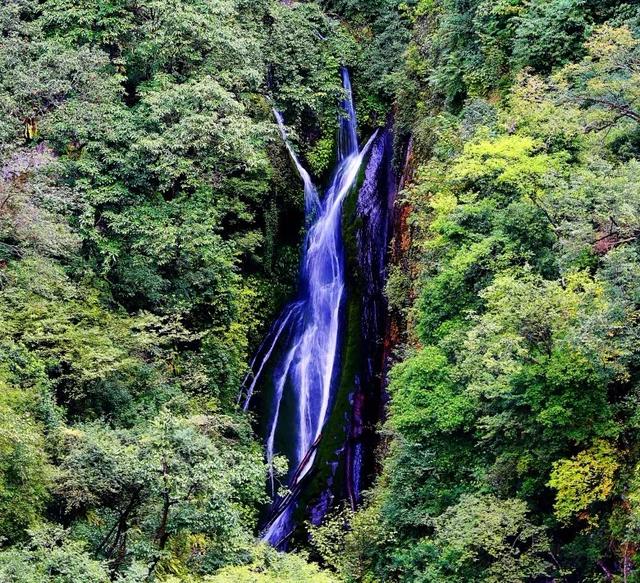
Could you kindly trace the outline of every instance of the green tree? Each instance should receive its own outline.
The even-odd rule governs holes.
[[[462,583],[467,581],[506,582],[517,583],[534,580],[538,577],[550,575],[552,571],[549,561],[549,542],[544,529],[531,523],[528,518],[526,505],[521,500],[499,500],[490,496],[466,496],[435,521],[433,537],[423,541],[421,551],[428,562],[424,572],[415,576],[420,580],[437,582],[445,580]]]
[[[38,530],[33,531],[31,541],[23,546],[0,551],[0,577],[4,580],[16,583],[74,583],[81,581],[88,583],[107,583],[111,580],[106,565],[91,558],[87,552],[83,543],[70,539],[67,531],[52,525],[46,525]]]
[[[251,564],[243,566],[226,567],[213,576],[204,577],[204,583],[337,583],[338,579],[328,572],[320,569],[315,565],[306,561],[305,557],[291,553],[283,554],[262,546],[257,551]]]
[[[256,518],[256,509],[264,499],[265,468],[257,446],[243,446],[238,434],[248,430],[239,423],[222,417],[199,416],[184,420],[164,410],[147,428],[114,431],[99,423],[63,431],[60,470],[55,491],[68,516],[76,519],[74,530],[90,540],[95,552],[109,562],[111,570],[120,571],[136,560],[148,565],[148,573],[185,575],[189,572],[209,572],[227,563],[239,560],[246,555],[252,543],[250,528]]]

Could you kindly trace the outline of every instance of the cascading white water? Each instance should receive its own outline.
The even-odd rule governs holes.
[[[289,153],[304,183],[306,216],[309,228],[306,236],[300,274],[300,288],[297,300],[288,305],[272,328],[252,364],[252,372],[246,383],[246,408],[265,370],[272,369],[272,392],[266,435],[267,460],[271,468],[276,449],[276,439],[279,434],[293,446],[286,452],[290,466],[288,489],[294,492],[313,466],[316,446],[328,417],[332,400],[340,345],[340,318],[345,289],[344,256],[341,229],[342,204],[353,186],[365,155],[376,134],[369,141],[362,150],[358,149],[356,119],[348,71],[343,69],[343,83],[346,96],[342,105],[344,113],[340,119],[338,162],[332,179],[321,201],[309,175],[300,162],[288,141],[282,115],[275,111],[275,116]],[[295,495],[277,500],[272,470],[271,478],[274,507],[272,519],[263,538],[276,546],[289,534]],[[275,353],[280,360],[274,366],[270,361]],[[283,407],[289,411],[289,416],[282,416]]]
[[[316,188],[311,179],[310,175],[300,162],[288,139],[287,133],[282,114],[273,108],[274,117],[275,117],[285,145],[290,156],[299,174],[303,181],[304,186],[305,204],[305,214],[308,219],[312,218],[318,210],[320,206],[319,196]]]

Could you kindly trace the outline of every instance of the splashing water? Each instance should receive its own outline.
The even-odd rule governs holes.
[[[343,68],[342,76],[345,93],[340,121],[337,164],[330,183],[321,201],[308,173],[304,169],[288,141],[282,115],[274,112],[287,149],[304,183],[306,217],[309,228],[306,236],[301,266],[298,298],[284,309],[260,347],[251,366],[251,373],[245,381],[245,410],[249,407],[255,388],[267,371],[272,371],[272,384],[266,431],[266,446],[273,498],[271,518],[262,538],[276,547],[288,536],[293,527],[292,518],[298,487],[313,466],[316,448],[329,415],[339,360],[341,317],[345,289],[344,256],[341,228],[342,204],[354,185],[364,158],[375,136],[360,150],[358,145],[356,118],[348,72]],[[273,469],[273,461],[275,453],[287,455],[290,469],[287,479],[290,495],[277,497]]]

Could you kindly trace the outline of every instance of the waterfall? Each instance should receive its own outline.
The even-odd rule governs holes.
[[[276,111],[275,116],[290,156],[304,183],[306,217],[308,228],[304,244],[300,272],[298,297],[286,307],[271,329],[257,353],[244,386],[244,409],[248,408],[256,386],[270,381],[265,438],[273,501],[270,521],[262,537],[276,547],[288,536],[294,526],[292,517],[301,483],[313,467],[317,445],[330,412],[338,369],[341,334],[341,311],[344,303],[345,285],[344,253],[341,230],[343,202],[353,187],[364,158],[374,138],[375,133],[362,149],[358,146],[356,117],[348,71],[343,69],[342,76],[345,95],[340,118],[337,165],[322,199],[289,143],[282,116]],[[289,495],[278,497],[272,463],[276,454],[285,454],[289,461],[288,485]],[[264,379],[268,371],[271,378]]]

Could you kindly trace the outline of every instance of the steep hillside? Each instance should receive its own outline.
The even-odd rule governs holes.
[[[5,0],[0,9],[0,581],[23,583],[184,582],[403,582],[458,583],[626,582],[640,581],[639,322],[640,318],[640,4],[630,0],[332,0],[299,2],[270,0]],[[238,400],[254,354],[283,306],[294,297],[307,226],[302,185],[282,138],[286,137],[316,184],[331,184],[347,98],[341,68],[350,71],[359,132],[348,153],[355,156],[377,128],[387,190],[366,184],[367,158],[341,212],[348,297],[336,300],[346,336],[338,351],[336,410],[328,426],[334,433],[320,450],[320,475],[334,490],[311,491],[325,524],[309,524],[303,507],[289,554],[279,553],[259,542],[272,483],[288,475],[284,457],[265,452],[258,409],[245,413]],[[395,190],[400,187],[392,217],[368,223],[361,211],[367,200]],[[341,464],[374,481],[368,492],[334,472]],[[393,232],[388,255],[362,252],[368,241],[385,241],[389,224]],[[361,435],[378,448],[353,461]],[[367,376],[358,372],[363,356],[376,361]],[[274,107],[286,122],[284,135],[277,129]],[[378,409],[358,418],[368,398]],[[376,318],[367,336],[363,321]]]

